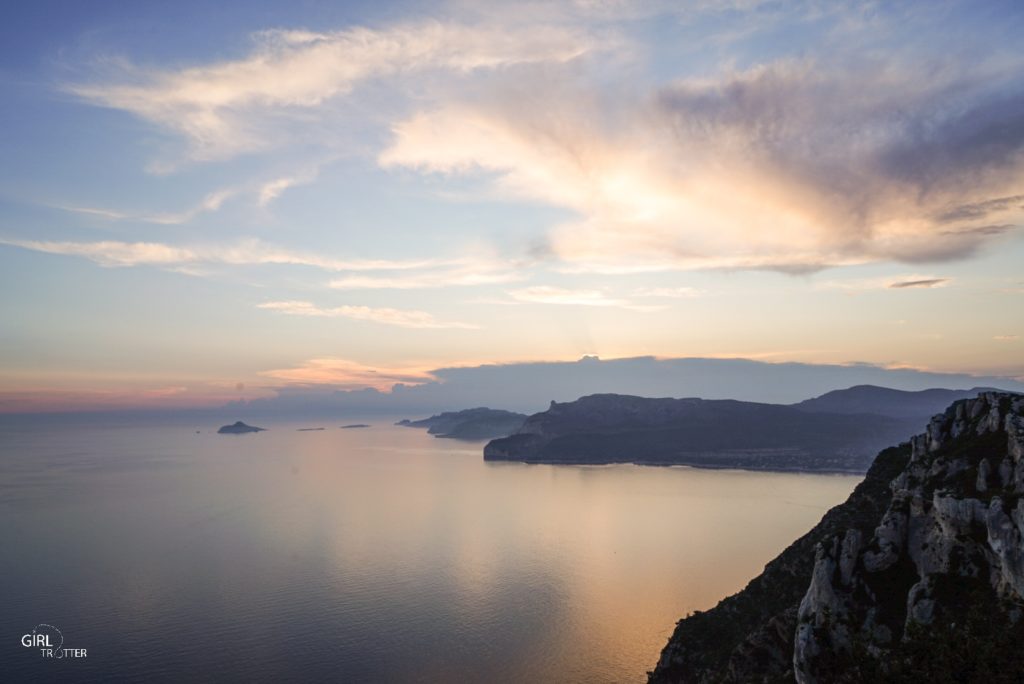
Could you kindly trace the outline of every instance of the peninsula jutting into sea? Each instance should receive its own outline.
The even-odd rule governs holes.
[[[833,392],[789,406],[723,400],[681,399],[654,399],[617,395],[591,395],[566,404],[552,403],[548,411],[531,416],[511,435],[491,441],[484,449],[484,459],[532,462],[599,464],[619,462],[666,465],[818,472],[863,472],[885,445],[900,442],[953,398],[976,395],[980,390],[904,392],[868,385]],[[900,405],[896,416],[887,415],[892,404]]]
[[[1024,682],[1024,503],[1024,272],[1024,5],[1020,1],[720,0],[669,3],[608,0],[89,2],[6,2],[0,32],[0,571],[0,682],[215,682],[796,684]]]

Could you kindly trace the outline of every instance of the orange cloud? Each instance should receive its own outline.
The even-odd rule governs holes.
[[[309,302],[290,300],[288,301],[272,301],[259,304],[258,308],[288,315],[311,317],[347,318],[403,327],[425,329],[455,328],[464,329],[475,329],[480,327],[469,323],[440,321],[427,312],[414,310],[401,310],[390,308],[377,308],[362,306],[345,305],[327,308],[319,307]]]
[[[392,144],[377,159],[384,168],[410,168],[429,173],[478,175],[492,181],[497,194],[569,209],[578,216],[552,228],[547,245],[567,270],[613,273],[702,268],[767,269],[802,273],[832,266],[892,261],[918,263],[969,257],[984,245],[1013,230],[1024,214],[1017,193],[1024,176],[1018,97],[1011,108],[1001,98],[975,93],[968,110],[948,106],[945,90],[959,79],[996,83],[1005,77],[997,66],[983,64],[934,79],[919,79],[917,64],[872,65],[783,60],[741,72],[727,70],[708,78],[683,80],[656,91],[638,107],[636,97],[611,101],[563,83],[508,83],[500,98],[437,105],[394,124]],[[976,138],[987,142],[983,149],[970,142]]]
[[[322,358],[310,359],[298,367],[264,371],[260,375],[289,383],[306,384],[322,384],[336,386],[345,389],[361,389],[370,388],[388,392],[396,384],[418,384],[436,380],[429,367],[413,367],[391,368],[370,366],[343,359],[326,357]]]
[[[421,21],[379,30],[360,27],[326,33],[292,30],[266,30],[253,35],[255,50],[245,58],[176,70],[159,70],[127,65],[122,78],[107,82],[82,83],[69,86],[69,90],[95,104],[127,111],[176,131],[190,140],[192,157],[205,160],[229,157],[237,153],[268,147],[268,140],[280,140],[282,135],[265,135],[266,129],[279,124],[281,112],[308,110],[350,93],[361,81],[436,70],[463,74],[527,63],[569,61],[595,48],[595,41],[581,31],[551,26],[533,26],[515,31],[504,25],[478,26],[436,21]]]

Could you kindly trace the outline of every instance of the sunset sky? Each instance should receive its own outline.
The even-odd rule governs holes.
[[[502,362],[655,355],[881,365],[1024,378],[1024,4],[1018,2],[833,3],[829,2],[548,2],[350,3],[308,2],[45,2],[9,4],[0,32],[0,411],[98,406],[191,406],[271,394],[275,387],[311,383],[356,388],[422,381],[436,368]]]

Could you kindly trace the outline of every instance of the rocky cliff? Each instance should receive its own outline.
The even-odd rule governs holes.
[[[720,602],[714,609],[681,620],[650,677],[650,682],[860,682],[875,681],[1024,682],[1024,656],[1018,646],[1024,635],[1024,415],[1024,396],[992,392],[955,403],[908,443],[882,452],[847,502],[831,510],[813,530],[790,546],[741,592]]]

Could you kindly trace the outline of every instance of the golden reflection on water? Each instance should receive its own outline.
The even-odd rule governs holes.
[[[452,611],[468,630],[481,629],[503,608],[499,599],[513,586],[518,601],[550,601],[544,608],[551,643],[531,643],[546,667],[570,677],[628,673],[638,678],[653,665],[676,620],[691,611],[705,609],[744,586],[774,556],[848,495],[858,478],[631,466],[580,467],[484,463],[478,445],[435,439],[420,431],[388,426],[346,435],[347,449],[338,449],[337,434],[309,433],[300,451],[289,451],[289,462],[299,470],[288,481],[305,505],[289,509],[288,530],[330,554],[342,593],[352,586],[383,585],[398,593],[426,590],[440,582],[454,584]],[[523,676],[537,673],[524,664]]]
[[[22,521],[31,510],[45,510],[38,534],[57,529],[80,536],[102,524],[103,537],[62,552],[89,591],[78,603],[105,614],[94,640],[110,632],[137,635],[141,657],[121,665],[143,674],[166,656],[159,644],[171,642],[211,673],[302,674],[314,680],[321,672],[395,681],[642,681],[678,619],[741,589],[767,562],[849,494],[859,478],[629,466],[581,467],[484,463],[480,444],[435,439],[422,431],[378,423],[372,429],[296,432],[293,425],[275,425],[266,433],[237,437],[162,428],[95,435],[99,462],[142,441],[170,467],[132,468],[129,456],[92,475],[77,476],[74,493],[58,507],[43,507],[44,494],[68,475],[52,474],[14,510]],[[197,624],[253,651],[243,664],[214,660],[186,630]],[[28,575],[46,553],[22,536],[23,559],[11,572]],[[27,596],[15,611],[29,619],[46,602],[44,582],[39,596]]]

